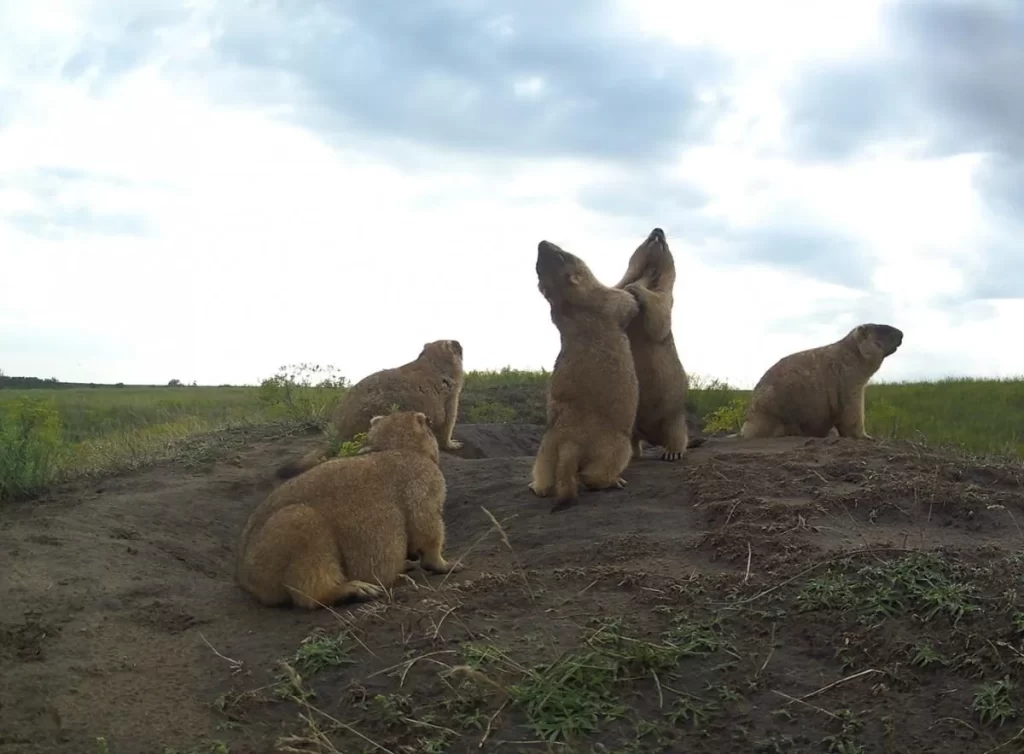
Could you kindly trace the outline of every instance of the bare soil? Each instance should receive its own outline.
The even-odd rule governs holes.
[[[675,464],[649,458],[630,465],[625,490],[585,493],[578,505],[556,514],[526,489],[541,427],[533,425],[459,425],[455,435],[466,444],[458,456],[446,454],[448,557],[464,558],[465,570],[445,578],[412,571],[388,599],[315,612],[262,608],[232,583],[235,542],[247,514],[275,485],[274,468],[317,443],[316,434],[247,433],[205,442],[202,453],[124,476],[64,486],[39,500],[0,508],[0,753],[69,753],[590,751],[991,753],[1024,751],[1024,603],[1020,590],[1023,574],[1024,468],[1018,463],[979,460],[902,443],[791,439],[760,441],[712,438]]]

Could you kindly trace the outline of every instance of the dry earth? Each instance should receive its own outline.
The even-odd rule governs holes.
[[[236,537],[247,514],[274,485],[274,467],[317,442],[316,435],[222,435],[191,457],[124,476],[65,486],[38,500],[0,508],[0,753],[70,753],[591,751],[992,753],[1024,751],[1024,645],[1022,465],[970,459],[903,443],[790,439],[760,442],[712,438],[677,465],[646,458],[628,468],[626,490],[586,493],[579,505],[554,515],[525,488],[541,428],[533,425],[461,425],[455,435],[467,444],[458,457],[447,455],[449,556],[463,557],[467,569],[446,579],[415,572],[384,601],[315,612],[260,607],[231,582]]]

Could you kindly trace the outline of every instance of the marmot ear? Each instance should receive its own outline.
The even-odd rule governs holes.
[[[432,426],[430,420],[423,412],[415,412],[414,416],[419,423],[428,427]]]
[[[372,417],[370,421],[370,426],[374,426],[377,422],[384,418],[383,415],[379,415]]]
[[[577,274],[573,274],[569,276],[569,281],[571,285],[576,286],[580,285],[582,281],[582,277]]]

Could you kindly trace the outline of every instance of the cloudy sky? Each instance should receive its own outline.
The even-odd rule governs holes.
[[[1024,4],[1018,0],[717,0],[557,0],[273,0],[59,0],[0,4],[0,370],[13,374],[108,382],[254,382],[293,362],[333,364],[351,379],[413,359],[425,341],[455,337],[463,343],[467,369],[552,366],[559,340],[535,281],[536,245],[546,238],[581,256],[606,284],[618,280],[632,251],[655,225],[665,228],[679,268],[674,319],[676,339],[686,369],[749,387],[780,355],[835,340],[859,322],[887,322],[906,331],[904,347],[881,369],[879,380],[1024,373]]]

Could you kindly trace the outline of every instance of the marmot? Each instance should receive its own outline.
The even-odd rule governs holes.
[[[561,335],[561,346],[549,383],[547,401],[547,426],[534,463],[529,489],[539,497],[555,496],[553,511],[571,505],[578,498],[579,482],[592,489],[622,488],[626,483],[620,476],[630,461],[632,449],[631,439],[639,397],[638,381],[625,328],[640,310],[634,294],[601,284],[582,260],[548,241],[540,241],[536,265],[539,289],[550,304],[551,319]]]
[[[663,447],[661,458],[668,461],[679,460],[687,448],[689,439],[686,418],[688,379],[677,352],[672,331],[673,288],[676,276],[674,261],[662,228],[654,228],[632,255],[625,275],[614,287],[623,288],[635,296],[640,305],[640,314],[626,328],[639,384],[639,402],[632,442],[634,458],[642,458],[642,441]]]
[[[463,443],[452,439],[464,379],[462,346],[458,340],[439,340],[425,344],[417,359],[400,366],[378,371],[367,376],[349,388],[339,402],[332,418],[333,427],[342,440],[350,440],[354,435],[367,431],[372,416],[386,414],[397,405],[397,410],[422,412],[429,418],[442,450],[458,450]],[[316,466],[328,457],[328,445],[321,445],[300,459],[289,462],[277,470],[277,477],[288,479]]]
[[[885,358],[896,352],[904,340],[902,331],[890,325],[867,323],[853,328],[845,337],[831,344],[798,352],[784,357],[766,371],[754,388],[745,422],[740,432],[742,438],[774,437],[795,435],[825,437],[834,426],[841,437],[870,438],[864,430],[864,393],[869,379],[877,372]]]
[[[281,485],[253,510],[241,534],[236,573],[237,583],[268,607],[291,602],[300,607],[311,608],[350,599],[369,599],[380,595],[406,568],[406,558],[418,559],[425,570],[442,574],[462,569],[446,561],[442,554],[445,537],[443,510],[447,486],[439,465],[439,448],[428,417],[422,412],[405,411],[371,418],[367,445],[373,451],[356,457],[332,459]]]

